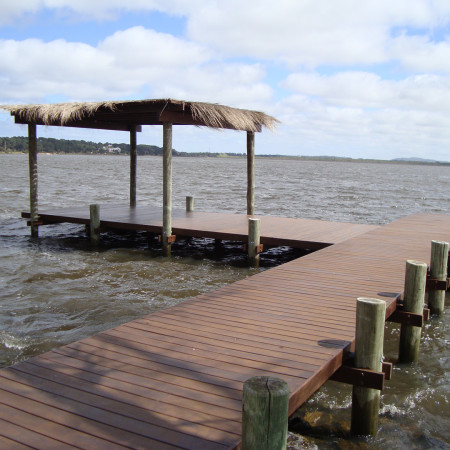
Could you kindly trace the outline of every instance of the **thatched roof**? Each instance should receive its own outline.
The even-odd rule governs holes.
[[[210,103],[181,101],[169,99],[158,99],[156,100],[120,101],[27,105],[0,105],[2,109],[8,110],[15,118],[16,123],[34,123],[44,125],[107,129],[127,130],[142,125],[155,125],[170,122],[174,124],[184,124],[258,132],[264,127],[272,130],[276,127],[278,120],[261,112],[241,109]]]

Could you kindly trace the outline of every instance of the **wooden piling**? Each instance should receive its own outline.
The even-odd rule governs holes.
[[[430,276],[430,278],[442,281],[445,281],[447,277],[447,268],[448,260],[449,242],[434,241],[434,239],[431,244]],[[428,293],[428,307],[430,310],[431,314],[442,315],[444,311],[445,303],[445,290],[430,290]]]
[[[423,314],[425,291],[427,267],[426,263],[409,260],[406,263],[403,310],[407,312],[418,314]],[[402,324],[401,327],[399,357],[399,362],[406,363],[417,361],[421,334],[421,327]]]
[[[36,124],[30,123],[28,126],[28,135],[29,157],[29,170],[30,192],[30,221],[31,237],[38,237],[38,226],[34,224],[38,221],[38,183],[37,160],[37,137]]]
[[[255,136],[254,132],[247,132],[247,215],[254,215],[255,188]]]
[[[170,256],[171,252],[171,243],[169,242],[169,238],[172,234],[172,157],[172,123],[168,122],[164,122],[163,125],[163,219],[162,242],[164,256]]]
[[[356,321],[355,352],[355,367],[381,372],[382,366],[383,344],[386,304],[383,300],[368,298],[357,298]],[[352,434],[357,435],[376,435],[378,427],[378,418],[380,402],[380,391],[376,389],[353,386],[352,405],[351,430]]]
[[[90,234],[90,240],[93,245],[97,245],[100,240],[100,231],[99,233],[100,225],[100,206],[96,204],[92,204],[90,207],[90,222],[89,226]]]
[[[192,196],[186,196],[186,212],[193,212],[194,210],[194,197]]]
[[[137,133],[136,126],[133,125],[130,129],[130,207],[136,207],[136,202],[137,168]]]
[[[250,265],[254,267],[258,267],[260,258],[257,248],[260,244],[260,219],[254,218],[249,218],[248,221],[248,247],[247,245],[248,258]]]
[[[263,376],[259,376],[248,379],[244,384],[243,393],[242,428],[242,450],[277,450],[286,449],[288,418],[289,390],[288,384],[284,381],[278,378]]]

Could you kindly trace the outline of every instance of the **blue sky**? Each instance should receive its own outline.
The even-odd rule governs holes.
[[[399,157],[419,157],[450,161],[450,2],[445,0],[366,0],[278,0],[217,1],[207,0],[76,0],[0,0],[0,103],[6,104],[151,98],[168,98],[211,102],[264,111],[282,121],[276,133],[265,132],[257,136],[256,152],[260,154],[327,155],[388,159]],[[241,133],[179,127],[174,131],[174,148],[185,151],[245,152],[245,136]],[[127,143],[128,133],[38,127],[39,136]],[[15,124],[8,114],[0,112],[0,136],[26,135],[25,128]],[[161,145],[161,130],[157,127],[144,127],[138,142]]]

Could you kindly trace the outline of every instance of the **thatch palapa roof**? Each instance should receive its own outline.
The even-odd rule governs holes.
[[[139,125],[161,125],[165,122],[169,122],[175,125],[186,125],[205,126],[220,129],[224,128],[254,132],[259,132],[263,127],[274,129],[279,121],[273,117],[261,112],[241,109],[211,103],[182,101],[170,99],[158,99],[154,100],[120,101],[48,104],[32,105],[0,105],[0,108],[7,110],[15,117],[15,122],[24,124],[31,123],[42,125],[62,126],[101,129],[123,130],[140,129]]]

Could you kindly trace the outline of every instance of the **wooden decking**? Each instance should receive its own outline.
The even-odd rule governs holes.
[[[387,303],[387,317],[395,310],[396,296],[403,288],[405,259],[415,259],[429,262],[430,240],[450,240],[450,216],[417,214],[382,227],[378,227],[304,257],[164,310],[55,350],[0,371],[0,446],[11,447],[63,448],[67,447],[98,448],[127,447],[161,449],[171,448],[212,449],[234,448],[240,444],[242,383],[254,375],[270,375],[284,378],[290,386],[290,413],[294,411],[342,365],[343,352],[353,342],[356,298],[362,296],[383,298]]]
[[[244,214],[216,213],[194,211],[174,210],[172,214],[172,233],[178,236],[195,237],[203,237],[246,242],[248,233],[248,217],[261,217],[261,243],[266,245],[287,246],[316,250],[345,240],[375,228],[374,226],[366,225],[303,219],[284,218],[269,216],[248,216]],[[161,234],[162,224],[162,209],[155,207],[141,207],[132,208],[122,205],[100,205],[100,211],[101,225],[103,229],[117,229],[142,230]],[[39,218],[45,223],[56,223],[65,222],[85,224],[89,224],[89,207],[80,207],[45,211],[39,211]],[[25,212],[21,214],[25,219],[30,217],[29,212]]]

